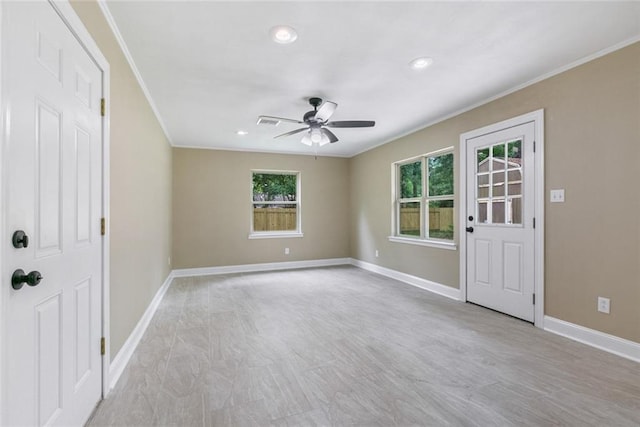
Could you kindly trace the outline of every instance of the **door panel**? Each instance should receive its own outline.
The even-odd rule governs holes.
[[[90,243],[91,235],[91,202],[92,198],[91,192],[92,188],[91,183],[92,169],[91,160],[91,143],[89,133],[77,127],[75,129],[75,154],[74,158],[76,175],[75,180],[76,185],[75,189],[76,211],[75,215],[76,221],[76,238],[75,240],[76,246]]]
[[[35,307],[36,319],[36,360],[38,364],[36,375],[37,390],[35,396],[38,403],[37,424],[42,425],[49,424],[62,408],[62,335],[62,318],[61,295],[57,293]]]
[[[533,228],[534,198],[534,124],[531,122],[467,140],[467,217],[473,218],[467,222],[470,231],[466,232],[467,246],[467,300],[529,321],[534,321],[533,293],[534,289],[534,235]]]
[[[83,425],[101,397],[102,380],[100,347],[101,325],[102,243],[100,238],[102,141],[102,121],[100,107],[102,73],[50,4],[44,1],[31,2],[6,2],[2,4],[3,119],[6,124],[3,156],[4,203],[6,207],[5,236],[11,236],[15,230],[24,230],[31,240],[27,248],[15,249],[10,242],[3,242],[6,256],[2,261],[5,278],[2,290],[6,308],[2,313],[3,326],[7,324],[3,379],[6,379],[1,425]],[[43,277],[39,284],[15,290],[6,281],[15,269],[40,272]]]
[[[476,257],[475,265],[476,273],[475,280],[477,284],[489,285],[491,282],[490,273],[491,275],[491,245],[493,243],[489,240],[475,239],[475,245],[476,247],[474,252]]]
[[[522,266],[523,246],[521,242],[503,242],[503,249],[504,259],[503,264],[504,274],[503,289],[522,294],[524,290],[522,274],[523,272]]]
[[[61,153],[61,114],[59,110],[36,100],[36,161],[37,189],[37,204],[35,208],[38,215],[36,233],[38,245],[38,256],[46,256],[60,252],[61,248],[61,194],[61,169],[60,165]]]
[[[63,54],[61,46],[40,29],[37,30],[37,57],[39,64],[53,76],[57,81],[61,83],[62,69],[62,58]]]

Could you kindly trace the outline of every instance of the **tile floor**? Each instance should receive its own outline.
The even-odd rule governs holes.
[[[341,267],[175,279],[117,386],[98,407],[88,426],[311,426],[348,425],[375,426],[443,425],[468,426],[551,426],[640,426],[640,368],[639,364],[536,329],[532,325],[476,306],[453,301],[357,268]]]

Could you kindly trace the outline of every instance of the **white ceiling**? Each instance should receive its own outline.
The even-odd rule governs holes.
[[[276,140],[272,137],[300,126],[283,122],[277,127],[255,124],[259,114],[300,119],[310,108],[306,100],[313,95],[339,104],[331,120],[376,120],[374,129],[333,129],[341,141],[318,148],[319,155],[351,156],[418,129],[609,48],[640,39],[640,2],[329,2],[325,1],[271,2],[169,2],[109,1],[107,6],[173,145],[224,149],[313,154],[313,149],[300,143],[301,134]],[[281,23],[296,28],[299,40],[287,46],[274,43],[269,37],[270,28]],[[414,71],[407,64],[419,55],[432,57],[436,62],[424,71]],[[245,137],[235,134],[240,129],[250,132]]]

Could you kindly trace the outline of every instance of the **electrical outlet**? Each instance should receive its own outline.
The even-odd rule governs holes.
[[[290,253],[290,249],[289,248],[285,248],[284,250],[284,254],[287,255],[291,254]]]
[[[376,248],[375,252],[375,256],[376,258],[379,257],[379,252]]]
[[[550,191],[550,202],[553,203],[561,203],[565,201],[565,190],[563,189],[556,189]]]
[[[610,299],[608,298],[602,297],[598,297],[598,305],[597,307],[598,311],[603,313],[610,314]]]

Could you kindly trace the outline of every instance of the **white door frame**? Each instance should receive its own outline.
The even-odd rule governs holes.
[[[458,230],[460,254],[460,297],[461,301],[467,301],[467,254],[465,229],[467,224],[467,212],[466,208],[467,198],[466,182],[467,178],[467,140],[508,128],[532,122],[534,123],[534,139],[535,143],[534,162],[535,177],[534,212],[535,223],[534,236],[535,249],[534,254],[534,290],[535,294],[534,323],[537,328],[544,328],[544,205],[544,109],[532,112],[467,132],[460,135],[460,170],[459,221]]]
[[[110,264],[109,253],[110,246],[108,229],[109,221],[109,192],[110,112],[109,108],[110,78],[110,69],[109,64],[88,31],[67,0],[47,0],[72,32],[102,72],[102,98],[107,99],[102,125],[102,217],[106,219],[107,229],[102,239],[102,302],[101,306],[102,336],[106,339],[105,354],[102,358],[102,392],[103,398],[108,392],[109,382],[108,378],[110,359],[109,344],[110,340],[109,321],[109,268]],[[0,423],[4,418],[8,409],[3,407],[1,402],[6,402],[4,395],[8,392],[4,376],[7,368],[6,351],[6,337],[14,328],[7,324],[4,316],[6,312],[6,289],[0,289]],[[5,149],[5,143],[7,136],[6,100],[4,99],[2,52],[0,52],[0,184],[2,204],[6,193],[6,186],[5,172],[3,165],[6,154]],[[9,286],[11,273],[6,270],[3,261],[6,257],[6,252],[10,238],[6,229],[6,209],[1,209],[0,214],[0,275],[0,284],[5,288]],[[4,4],[0,0],[0,34],[3,29],[2,24]],[[97,341],[95,345],[101,345]]]

